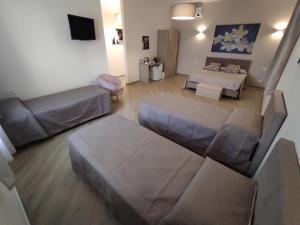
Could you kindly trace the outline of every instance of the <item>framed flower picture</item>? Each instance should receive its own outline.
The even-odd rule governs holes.
[[[233,53],[240,54],[252,54],[253,50],[254,44],[256,40],[261,24],[257,23],[258,24],[246,24],[224,25],[217,25],[216,28],[211,52]]]

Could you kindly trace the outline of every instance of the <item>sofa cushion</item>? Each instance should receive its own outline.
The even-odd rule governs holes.
[[[252,214],[256,191],[257,188],[255,182],[243,176],[208,158],[198,172],[173,209],[170,214],[161,221],[160,225],[218,225],[222,224],[231,225],[248,225],[252,218]]]

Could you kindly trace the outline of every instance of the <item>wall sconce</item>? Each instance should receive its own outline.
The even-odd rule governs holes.
[[[118,14],[115,14],[115,18],[117,23],[122,23],[122,17],[120,13],[116,13]]]
[[[274,26],[275,30],[275,31],[272,35],[273,38],[277,39],[281,39],[284,35],[284,33],[287,27],[287,23],[280,23]]]
[[[197,30],[198,32],[197,37],[198,39],[202,39],[205,38],[205,33],[204,33],[207,28],[206,26],[202,25],[198,27]]]

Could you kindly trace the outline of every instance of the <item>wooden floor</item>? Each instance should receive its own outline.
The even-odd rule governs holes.
[[[119,224],[109,215],[102,195],[98,193],[83,181],[76,177],[72,170],[68,154],[67,139],[68,135],[78,129],[87,125],[85,124],[41,142],[32,144],[19,150],[15,157],[12,167],[17,179],[17,186],[26,210],[33,225],[114,225]],[[192,98],[197,100],[219,105],[223,107],[230,108],[235,106],[239,107],[243,107],[259,113],[261,108],[262,98],[262,90],[258,88],[249,87],[244,93],[240,101],[224,98],[219,102],[214,101],[195,96],[195,92],[190,90],[183,90],[182,87],[185,77],[180,75],[161,81],[151,82],[151,84],[145,84],[137,83],[126,86],[124,95],[119,102],[115,101],[113,103],[114,112],[118,113],[132,120],[137,121],[137,114],[139,103],[145,98],[149,96],[163,91]]]

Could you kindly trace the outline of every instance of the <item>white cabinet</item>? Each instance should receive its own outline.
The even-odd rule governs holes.
[[[163,71],[163,64],[158,64],[155,66],[150,67],[150,79],[155,81],[160,80],[164,78]]]

